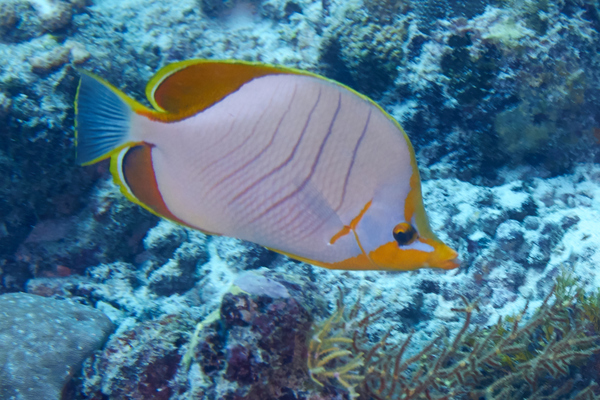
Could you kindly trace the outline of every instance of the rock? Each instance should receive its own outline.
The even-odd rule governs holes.
[[[70,57],[71,61],[75,64],[79,64],[84,62],[90,58],[91,54],[89,53],[84,45],[75,41],[69,40],[65,42],[65,47],[70,50]]]
[[[167,220],[161,219],[156,226],[150,229],[143,240],[144,248],[156,258],[164,262],[172,257],[175,250],[189,238],[188,229]]]
[[[540,225],[540,218],[533,216],[527,216],[524,220],[524,225],[527,230],[534,230],[534,231],[538,229]]]
[[[33,71],[40,74],[49,72],[60,67],[68,62],[70,54],[70,49],[63,46],[57,49],[49,51],[37,56],[35,56],[30,59],[30,63]]]
[[[199,337],[193,350],[194,357],[193,364],[199,367],[207,385],[189,378],[185,379],[191,387],[203,386],[202,393],[205,398],[232,398],[248,400],[273,399],[278,398],[281,393],[291,393],[293,398],[300,398],[297,393],[306,377],[304,373],[307,338],[311,323],[311,316],[294,297],[289,296],[283,297],[267,295],[258,295],[241,292],[236,294],[230,292],[224,296],[220,311],[221,319],[207,326],[199,333]],[[273,285],[284,286],[282,282],[276,282],[264,277]]]
[[[159,295],[167,296],[177,293],[182,293],[192,288],[196,281],[195,273],[197,265],[201,265],[207,262],[209,257],[205,247],[198,246],[193,243],[184,243],[175,253],[173,258],[164,265],[152,273],[149,277],[149,286],[150,290]]]
[[[523,230],[521,226],[517,221],[513,220],[508,220],[499,226],[496,232],[496,238],[501,249],[506,252],[514,252],[523,244],[524,240],[524,235]]]
[[[230,266],[240,269],[255,269],[269,266],[277,256],[276,253],[256,244],[232,238],[223,238],[216,243],[217,254]]]
[[[153,321],[146,321],[133,327],[123,329],[112,337],[108,343],[105,350],[90,363],[84,367],[84,378],[83,391],[88,398],[103,398],[107,397],[113,399],[143,399],[166,400],[170,399],[173,392],[169,382],[176,372],[179,366],[180,356],[178,351],[184,340],[193,329],[193,323],[183,316],[177,315],[166,315]]]
[[[100,349],[113,329],[113,325],[106,315],[90,307],[67,301],[53,299],[22,293],[0,295],[0,366],[0,398],[19,400],[60,399],[64,387],[79,370],[84,360],[96,350]]]

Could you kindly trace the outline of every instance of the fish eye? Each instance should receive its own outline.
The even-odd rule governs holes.
[[[417,239],[417,233],[414,227],[408,223],[404,222],[395,226],[393,230],[393,238],[397,241],[398,245],[402,246],[410,244]]]

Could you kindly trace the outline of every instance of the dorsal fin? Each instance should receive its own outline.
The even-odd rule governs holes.
[[[186,117],[208,108],[253,79],[259,77],[272,74],[296,74],[313,75],[306,72],[289,68],[234,60],[218,61],[195,59],[170,64],[160,69],[149,82],[146,88],[146,95],[151,104],[158,110],[175,114],[179,117]]]

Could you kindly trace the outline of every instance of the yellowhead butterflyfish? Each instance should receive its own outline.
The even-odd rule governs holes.
[[[437,238],[430,228],[422,200],[420,179],[413,148],[401,126],[372,100],[339,83],[309,72],[277,66],[239,61],[188,60],[171,64],[160,70],[147,84],[146,94],[154,110],[144,106],[101,79],[83,72],[76,99],[76,138],[78,163],[85,165],[110,157],[113,177],[127,198],[157,215],[210,234],[227,235],[256,243],[299,260],[326,268],[356,270],[411,270],[423,267],[450,269],[458,266],[457,253]]]

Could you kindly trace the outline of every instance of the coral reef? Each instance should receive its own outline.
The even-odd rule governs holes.
[[[17,267],[28,270],[35,276],[52,276],[61,275],[57,268],[70,273],[81,273],[88,267],[96,265],[108,260],[120,259],[126,261],[132,261],[142,248],[142,240],[149,228],[156,223],[157,218],[149,216],[147,212],[125,200],[114,185],[106,183],[97,187],[94,196],[94,202],[88,205],[76,216],[42,221],[36,224],[15,253],[15,263]],[[114,241],[115,235],[121,239]]]
[[[477,310],[477,301],[470,302],[462,296],[463,307],[451,310],[464,315],[464,321],[459,331],[451,338],[444,332],[410,356],[406,357],[414,332],[398,343],[392,343],[389,330],[374,344],[369,340],[368,329],[380,316],[382,310],[362,316],[359,301],[347,312],[340,297],[337,311],[326,321],[315,326],[318,333],[310,339],[308,364],[311,377],[320,385],[336,382],[347,389],[351,398],[360,396],[377,399],[462,399],[473,398],[500,399],[597,399],[600,387],[592,381],[582,382],[575,378],[571,368],[589,363],[600,350],[600,337],[593,328],[595,321],[588,317],[590,310],[599,311],[598,304],[592,307],[575,279],[566,274],[558,278],[557,286],[545,299],[533,315],[526,319],[528,305],[518,314],[484,329],[471,327],[474,314]],[[581,296],[578,300],[573,296],[577,291]]]
[[[532,163],[538,167],[528,173],[540,177],[564,172],[578,161],[591,160],[599,147],[593,134],[598,125],[598,104],[597,31],[599,26],[596,9],[583,3],[528,2],[522,5],[505,1],[486,6],[480,2],[433,1],[419,2],[381,0],[370,2],[256,1],[204,2],[244,8],[245,13],[224,11],[208,18],[196,1],[183,1],[166,10],[158,0],[142,5],[130,1],[119,11],[107,4],[11,1],[3,5],[3,19],[12,35],[27,31],[27,41],[15,38],[0,44],[0,53],[10,61],[0,73],[0,120],[7,132],[1,140],[0,167],[0,249],[2,290],[22,290],[26,279],[44,274],[66,274],[63,266],[77,272],[95,264],[134,259],[141,246],[124,246],[142,235],[156,220],[145,212],[113,200],[110,213],[132,225],[112,237],[103,236],[101,224],[89,218],[95,207],[104,207],[106,167],[77,168],[73,163],[72,130],[72,102],[77,80],[72,64],[98,73],[133,95],[142,93],[144,84],[156,69],[171,61],[194,57],[254,59],[317,70],[374,96],[404,125],[417,150],[424,179],[458,178],[486,185],[499,185],[508,179],[501,167]],[[66,7],[72,11],[67,25],[50,34],[19,21],[19,15],[38,14],[43,10]],[[549,227],[550,241],[535,249],[534,261],[540,270],[545,265],[560,236]],[[29,241],[35,227],[53,226],[67,234],[60,241]],[[270,264],[276,257],[257,247],[256,265]],[[104,251],[89,250],[90,242],[99,243]],[[14,14],[11,10],[26,6],[27,12]],[[48,12],[57,19],[62,13]]]
[[[518,299],[519,289],[529,293],[539,293],[539,288],[544,287],[548,290],[561,265],[577,265],[579,273],[592,285],[597,285],[594,271],[596,267],[595,245],[588,241],[593,239],[594,229],[590,221],[594,219],[597,212],[595,182],[599,177],[597,168],[592,166],[580,166],[570,178],[534,179],[520,178],[511,183],[481,190],[454,180],[448,180],[445,185],[425,184],[424,197],[437,197],[438,203],[429,203],[429,210],[437,210],[434,224],[445,228],[452,239],[461,243],[460,252],[468,269],[469,280],[456,285],[454,290],[471,297],[482,296],[485,306],[501,309]],[[463,200],[460,204],[452,204],[452,193],[460,193]]]
[[[107,164],[84,168],[74,165],[73,126],[73,103],[78,78],[74,66],[98,73],[133,95],[143,93],[144,84],[158,68],[168,62],[195,57],[255,59],[306,68],[315,64],[318,57],[317,12],[319,5],[307,0],[295,2],[296,6],[287,7],[287,2],[267,1],[259,12],[249,11],[250,24],[232,14],[211,22],[201,10],[196,0],[188,0],[166,7],[162,1],[119,3],[117,8],[109,2],[88,3],[84,1],[12,1],[2,3],[0,26],[5,20],[6,32],[0,27],[0,54],[7,62],[0,71],[0,121],[5,132],[0,139],[0,262],[1,291],[22,290],[27,279],[45,273],[56,273],[57,266],[62,265],[79,270],[91,265],[132,259],[121,251],[128,242],[116,232],[108,244],[104,234],[114,227],[103,228],[88,216],[102,206],[107,172]],[[37,224],[56,223],[63,225],[71,223],[72,227],[62,241],[84,250],[76,261],[71,253],[53,259],[47,255],[61,250],[59,243],[27,244],[25,259],[16,254]],[[65,27],[50,31],[39,28],[38,8],[47,6],[48,17],[59,18],[53,7],[68,9],[71,13]],[[141,215],[151,227],[157,220],[144,211],[133,210],[123,203],[114,202],[105,206],[115,209],[101,211],[115,215],[123,211],[132,215],[118,220],[138,220]],[[88,259],[87,239],[78,244],[80,235],[102,244],[105,253],[96,252]],[[273,20],[262,20],[261,12],[271,18],[288,16],[290,20],[278,25],[279,32],[270,34]],[[133,234],[143,237],[143,226],[130,227]]]
[[[307,376],[304,368],[308,333],[311,317],[295,298],[293,285],[280,279],[268,278],[252,273],[238,278],[235,285],[221,299],[217,310],[203,319],[194,330],[193,308],[179,307],[177,314],[171,314],[174,304],[154,319],[138,321],[125,319],[102,351],[87,361],[73,398],[98,398],[104,396],[119,398],[155,398],[159,399],[192,398],[220,398],[255,399],[276,398],[302,391],[303,384]]]
[[[409,20],[400,14],[403,9],[403,2],[391,1],[366,2],[366,9],[348,9],[342,18],[333,23],[329,30],[328,37],[322,51],[322,59],[329,68],[325,69],[327,75],[353,87],[365,94],[379,97],[393,82],[397,74],[397,69],[405,62],[404,55],[404,49],[408,36]]]
[[[216,250],[218,256],[226,262],[230,267],[238,269],[255,269],[269,265],[274,261],[277,256],[277,254],[261,246],[251,243],[245,243],[240,247],[241,241],[234,239],[225,239],[219,242],[219,245]]]
[[[7,0],[0,5],[0,33],[2,33],[0,42],[16,42],[25,41],[41,35],[47,32],[61,32],[68,28],[71,23],[74,13],[82,12],[87,5],[87,0]]]
[[[113,398],[148,399],[170,399],[174,392],[171,381],[177,371],[181,357],[179,351],[193,325],[188,316],[184,315],[166,315],[155,320],[142,323],[130,328],[121,329],[111,337],[103,351],[88,361],[84,367],[82,391],[87,398],[100,398],[104,395]]]
[[[343,303],[340,299],[337,310],[324,323],[313,326],[313,333],[310,337],[308,349],[307,362],[308,371],[312,380],[323,388],[326,383],[336,382],[348,390],[349,398],[355,398],[359,396],[355,389],[366,377],[357,373],[364,363],[362,352],[356,354],[348,349],[342,349],[340,345],[347,347],[355,341],[346,335],[354,329],[360,328],[361,322],[356,323],[357,326],[347,326],[347,319],[351,324],[356,317],[356,307],[346,316]]]
[[[180,357],[187,353],[194,322],[205,319],[214,309],[222,309],[221,299],[232,281],[251,297],[240,299],[241,293],[227,295],[239,300],[241,309],[230,315],[251,315],[256,311],[253,304],[261,304],[255,297],[267,297],[279,304],[291,302],[289,295],[316,317],[324,307],[324,301],[337,297],[336,289],[342,281],[351,297],[362,293],[363,304],[386,304],[386,309],[368,321],[369,335],[375,343],[393,326],[389,339],[395,339],[415,328],[409,347],[423,346],[443,328],[458,332],[462,326],[451,309],[463,294],[469,298],[481,297],[478,306],[481,311],[473,314],[472,325],[494,323],[498,315],[511,316],[524,308],[523,295],[536,299],[551,286],[560,264],[577,265],[576,272],[589,285],[596,287],[597,246],[594,237],[597,206],[595,200],[600,192],[596,183],[600,170],[592,166],[581,166],[575,175],[549,179],[534,179],[524,185],[522,180],[493,188],[481,188],[455,180],[425,182],[424,191],[434,226],[444,226],[451,240],[461,244],[467,269],[443,275],[428,271],[400,275],[365,272],[336,272],[312,267],[277,256],[262,265],[242,241],[221,237],[207,237],[201,233],[164,221],[148,231],[133,263],[116,262],[88,268],[84,277],[73,274],[63,278],[39,278],[28,281],[27,290],[37,294],[77,298],[96,306],[129,331],[172,314],[184,315],[185,329],[180,328],[177,357],[169,365],[177,364]],[[227,373],[227,362],[231,358],[253,371],[241,377],[240,391],[247,394],[263,392],[245,378],[254,380],[266,373],[257,355],[268,351],[258,345],[250,354],[240,351],[226,352],[230,343],[243,347],[248,341],[225,341],[223,320],[207,323],[199,331],[196,346],[206,346],[206,357],[201,360],[194,350],[187,373],[180,368],[168,379],[185,393],[219,393],[227,388],[234,376],[232,370]],[[322,367],[334,375],[314,373],[314,378],[325,385],[323,397],[335,393],[347,395],[348,391],[335,377],[348,360],[362,353],[365,359],[373,345],[371,341],[358,349],[343,347],[348,343],[338,342],[335,347],[353,352],[344,353],[319,365],[328,355],[321,352],[334,346],[324,346],[310,369]],[[293,393],[318,390],[319,384],[305,386],[309,373],[305,370],[302,378],[296,377],[297,382],[280,384]],[[351,325],[330,328],[325,339],[340,337]],[[257,267],[264,279],[239,274],[244,270]],[[319,332],[297,327],[308,338]],[[207,379],[202,365],[214,372],[214,379]],[[250,327],[232,324],[229,332]],[[594,315],[592,296],[586,315]],[[366,375],[357,362],[356,375]],[[254,342],[259,331],[251,331]],[[451,193],[461,193],[460,200]]]
[[[591,14],[579,19],[564,5],[529,1],[527,7],[487,7],[485,12],[468,20],[460,17],[440,22],[440,26],[432,31],[429,40],[422,44],[413,62],[406,64],[396,83],[402,88],[400,101],[412,107],[405,129],[419,133],[412,140],[427,147],[425,162],[436,163],[445,155],[450,155],[444,161],[454,164],[454,172],[460,179],[473,180],[476,174],[485,181],[496,179],[498,169],[504,165],[532,164],[553,174],[560,174],[572,165],[574,154],[592,154],[595,148],[591,133],[598,123],[593,109],[597,108],[598,88],[595,84],[599,72],[595,61],[587,56],[597,53],[597,22]],[[545,29],[532,21],[533,15],[543,15]],[[418,87],[418,104],[409,100],[414,96],[413,87]],[[450,142],[468,144],[454,149]],[[544,65],[553,64],[551,74]],[[581,13],[587,8],[581,5]],[[536,4],[541,7],[532,11]],[[444,149],[436,148],[443,143]],[[585,113],[592,118],[582,117]]]
[[[589,288],[599,288],[600,240],[596,221],[600,220],[600,53],[598,5],[588,1],[326,0],[137,1],[9,0],[0,5],[0,77],[0,292],[21,291],[93,305],[119,326],[106,347],[85,363],[84,375],[70,385],[64,399],[145,398],[320,399],[399,396],[449,396],[448,383],[456,384],[455,399],[467,384],[489,397],[569,398],[592,398],[600,361],[591,338],[599,333],[599,296],[559,280],[554,299],[541,303],[565,264]],[[423,181],[424,200],[435,233],[461,250],[463,268],[443,274],[427,270],[405,273],[328,271],[293,261],[264,249],[232,238],[210,237],[159,219],[124,199],[110,180],[106,163],[83,168],[74,165],[73,104],[80,69],[94,72],[141,100],[145,84],[155,71],[170,62],[194,57],[264,61],[317,71],[372,96],[403,125],[415,147]],[[323,314],[327,304],[335,304],[340,284],[350,300],[360,297],[369,310],[341,306],[331,316]],[[414,378],[413,382],[393,385],[393,374]],[[476,311],[470,300],[457,312],[462,297],[479,300]],[[460,364],[476,360],[480,368],[473,372]],[[48,333],[62,328],[47,321],[43,325]],[[90,353],[73,352],[77,365]],[[62,390],[66,381],[61,377],[51,390]],[[528,298],[531,304],[519,321]]]
[[[253,287],[252,293],[243,292],[225,294],[220,310],[220,319],[208,325],[198,333],[198,338],[194,343],[191,371],[199,368],[204,378],[204,389],[197,388],[192,391],[197,395],[201,393],[208,398],[229,397],[243,399],[281,398],[287,393],[294,393],[301,389],[305,377],[304,358],[307,352],[306,337],[311,320],[310,316],[294,297],[281,290],[281,285],[285,285],[286,281],[261,280],[260,286],[246,281],[256,279],[255,275],[247,275],[240,284],[247,288]],[[197,376],[191,386],[202,385]]]

